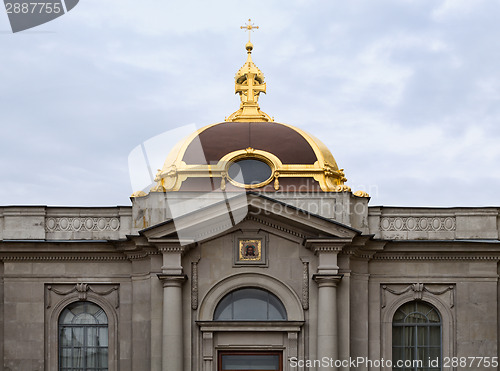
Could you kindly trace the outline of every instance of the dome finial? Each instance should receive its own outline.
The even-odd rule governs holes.
[[[251,23],[251,19],[248,19],[248,24],[239,28],[248,30],[249,39],[247,45],[247,49],[248,51],[248,46],[249,44],[252,45],[251,42],[251,33],[253,29],[259,29],[259,26],[255,26]]]
[[[260,28],[252,24],[250,18],[247,25],[239,27],[249,32],[249,40],[245,46],[248,55],[247,60],[237,73],[235,77],[235,93],[239,94],[241,100],[240,109],[232,114],[226,119],[227,121],[262,122],[272,121],[271,117],[259,109],[258,100],[260,92],[266,93],[266,85],[263,74],[253,62],[251,58],[251,54],[253,49],[253,45],[250,40],[252,30]]]

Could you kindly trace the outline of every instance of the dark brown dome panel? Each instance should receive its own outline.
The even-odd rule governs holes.
[[[311,178],[305,178],[295,177],[293,178],[279,178],[279,184],[280,186],[279,191],[286,192],[322,192],[320,184],[315,180]],[[187,178],[182,184],[179,191],[186,191],[205,192],[220,191],[221,180],[220,176],[215,178]],[[250,191],[259,192],[275,192],[274,186],[274,182],[272,182],[263,187],[253,189]],[[235,186],[228,182],[226,182],[225,192],[244,192],[247,191],[243,188]]]
[[[314,150],[305,138],[298,132],[287,126],[270,122],[225,122],[210,127],[201,132],[187,147],[182,160],[188,164],[195,164],[216,163],[225,155],[234,151],[245,149],[249,147],[269,152],[276,156],[285,164],[314,164],[317,160]]]

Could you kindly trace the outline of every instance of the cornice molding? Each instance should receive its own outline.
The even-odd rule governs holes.
[[[370,260],[379,252],[383,251],[387,241],[379,240],[369,240],[370,236],[359,236],[361,237],[365,237],[361,240],[358,238],[356,238],[351,245],[344,248],[340,254],[361,259]]]
[[[179,253],[183,254],[186,252],[187,248],[184,246],[158,246],[158,251],[164,253]]]
[[[4,255],[0,254],[0,261],[116,261],[127,260],[127,257],[123,255],[83,255],[79,252],[72,255],[67,255],[63,256],[59,255],[39,255],[39,253],[32,253],[38,255],[30,255],[26,254],[20,255],[14,254]],[[52,252],[48,254],[53,254]]]
[[[307,239],[305,242],[306,247],[310,250],[314,252],[316,255],[320,253],[337,253],[341,252],[344,248],[352,242],[352,239],[342,239]]]
[[[159,255],[162,253],[153,248],[148,248],[150,249],[143,249],[131,252],[125,252],[126,255],[129,260],[139,260],[147,258],[150,256]]]
[[[308,237],[306,235],[285,227],[260,218],[253,216],[248,215],[244,220],[245,221],[253,221],[272,228],[282,232],[284,232],[297,237],[304,239]]]
[[[151,245],[155,246],[158,251],[162,253],[178,253],[184,255],[188,251],[195,245],[195,241],[191,239],[177,239],[155,238],[149,238],[148,241]]]
[[[489,255],[479,255],[475,254],[459,255],[453,255],[440,253],[429,255],[426,253],[422,254],[408,253],[383,253],[381,254],[377,254],[372,258],[375,260],[449,260],[481,260],[496,261],[500,261],[500,253]]]
[[[315,253],[315,254],[323,252],[338,252],[342,251],[343,247],[344,246],[315,246],[308,248]]]
[[[228,331],[242,331],[255,332],[253,331],[262,332],[260,331],[269,332],[271,331],[276,332],[299,332],[305,321],[230,321],[195,321],[203,333],[209,332]]]

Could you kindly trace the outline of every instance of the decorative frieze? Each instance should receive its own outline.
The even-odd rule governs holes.
[[[455,284],[431,284],[415,283],[413,284],[382,285],[381,296],[381,307],[385,309],[387,301],[387,294],[391,294],[395,296],[400,296],[409,293],[412,295],[413,300],[423,300],[425,293],[435,296],[440,296],[446,294],[448,295],[447,299],[449,307],[452,308],[455,306]]]
[[[302,294],[302,306],[304,310],[308,310],[309,308],[309,261],[304,260],[300,259],[302,260],[303,268],[303,273]]]
[[[200,257],[196,260],[191,262],[191,306],[194,311],[198,308],[198,264]]]
[[[401,232],[401,231],[408,232],[410,231],[423,232],[456,231],[456,219],[454,216],[436,217],[401,216],[392,216],[390,217],[384,216],[380,218],[380,227],[382,231]]]
[[[118,231],[120,227],[120,222],[119,218],[113,217],[93,217],[88,216],[84,217],[50,217],[45,219],[45,226],[46,232],[76,232],[80,231],[89,232]]]
[[[51,308],[53,299],[52,300],[53,295],[57,295],[61,297],[65,297],[72,294],[77,294],[79,300],[87,300],[88,295],[91,293],[98,296],[107,297],[114,293],[114,298],[115,308],[119,307],[120,300],[119,295],[119,285],[95,283],[78,283],[74,284],[56,284],[46,285],[46,307],[47,309]]]

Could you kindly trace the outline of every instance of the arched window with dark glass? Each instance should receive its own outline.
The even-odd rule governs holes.
[[[392,352],[393,370],[404,371],[436,371],[441,370],[442,340],[442,323],[440,314],[434,306],[422,301],[413,301],[400,306],[393,317],[392,330]],[[396,364],[397,361],[402,361],[399,368]],[[431,364],[429,360],[440,360]]]
[[[59,318],[59,371],[77,370],[82,371],[92,370],[101,371],[108,370],[108,319],[106,314],[101,307],[91,302],[85,301],[79,301],[68,305],[62,312]]]
[[[214,316],[214,320],[221,321],[278,321],[287,320],[287,315],[286,310],[281,300],[271,293],[265,290],[257,288],[242,288],[231,292],[221,299],[215,310]]]

